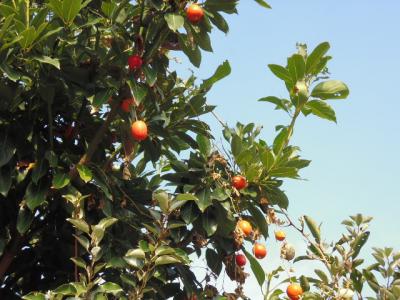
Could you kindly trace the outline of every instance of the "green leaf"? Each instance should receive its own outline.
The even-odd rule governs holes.
[[[202,215],[202,225],[207,234],[207,236],[211,236],[217,231],[218,227],[218,221],[215,215],[211,210],[207,210],[205,214]]]
[[[268,102],[272,103],[276,105],[276,108],[274,109],[281,109],[287,112],[289,112],[289,110],[288,106],[290,103],[290,101],[286,99],[282,99],[277,97],[271,96],[267,96],[269,97],[264,97],[259,99],[258,101]]]
[[[351,246],[353,251],[352,257],[353,259],[357,257],[359,255],[360,251],[367,241],[369,237],[370,233],[370,232],[366,231],[368,232],[364,232],[356,237],[356,239],[352,242]]]
[[[293,84],[292,77],[290,73],[287,69],[282,66],[274,64],[269,64],[268,66],[274,75],[284,81],[288,83]]]
[[[198,198],[195,196],[191,194],[185,193],[187,194],[178,194],[175,198],[176,200],[181,201],[190,201],[188,200],[198,201]]]
[[[263,7],[268,8],[266,9],[270,9],[272,8],[268,3],[263,0],[255,0],[257,3]]]
[[[201,53],[199,47],[196,45],[191,45],[186,35],[184,34],[179,34],[178,37],[179,44],[183,51],[189,59],[192,64],[197,67],[199,67],[201,63]]]
[[[105,230],[109,227],[111,226],[118,221],[118,219],[111,217],[106,217],[108,218],[104,218],[96,225],[104,229]]]
[[[197,203],[199,209],[203,212],[212,204],[212,200],[210,196],[210,190],[208,189],[204,189],[202,190],[196,194],[196,195],[199,200],[199,201],[195,202]]]
[[[155,262],[156,267],[157,266],[161,265],[172,264],[181,263],[180,259],[177,258],[171,255],[164,255],[159,257],[158,257]]]
[[[269,235],[268,232],[268,225],[266,220],[266,216],[254,205],[252,205],[252,204],[248,206],[248,209],[256,224],[265,239],[267,239]]]
[[[311,109],[311,112],[315,115],[321,118],[326,119],[332,121],[336,123],[336,116],[335,112],[331,106],[325,102],[321,100],[312,100],[308,102],[307,101],[306,106]]]
[[[81,0],[63,0],[62,3],[62,12],[63,20],[64,20],[66,24],[71,24],[75,18],[78,14],[81,8]]]
[[[308,216],[304,216],[304,219],[310,231],[314,238],[317,243],[320,243],[321,239],[320,230],[319,228],[313,219]]]
[[[16,150],[16,149],[9,139],[7,135],[5,134],[0,134],[0,150],[1,148],[0,155],[0,167],[1,167],[8,163],[13,156]]]
[[[273,144],[273,150],[275,154],[276,154],[280,153],[283,149],[284,146],[287,141],[288,137],[288,129],[289,128],[285,127],[283,128],[282,128],[278,135],[275,138]]]
[[[265,170],[268,171],[270,170],[274,163],[275,159],[273,152],[273,151],[268,148],[264,148],[260,155],[260,158]]]
[[[31,177],[33,182],[36,184],[38,183],[39,179],[40,179],[47,173],[48,167],[48,161],[43,158],[39,158],[39,160],[35,163],[35,167],[33,169]]]
[[[29,210],[24,207],[21,207],[19,210],[17,220],[17,226],[16,226],[19,233],[22,235],[28,230],[34,218],[34,214]]]
[[[91,170],[90,170],[87,166],[80,164],[76,166],[81,179],[86,183],[92,180],[93,175]]]
[[[146,65],[142,67],[142,69],[146,77],[146,80],[148,84],[150,87],[154,86],[157,80],[157,71],[149,66],[147,65]]]
[[[114,294],[114,295],[118,293],[123,291],[123,290],[118,284],[110,282],[106,282],[106,283],[100,286],[100,290],[106,293]]]
[[[229,63],[230,62],[226,60],[219,66],[218,67],[214,74],[209,78],[203,81],[200,88],[208,90],[210,88],[217,82],[222,79],[229,75],[231,72],[231,68]]]
[[[316,68],[320,62],[322,57],[327,53],[330,48],[329,42],[325,42],[318,45],[307,58],[306,63],[306,70],[305,70],[307,74],[315,74],[314,72]]]
[[[299,177],[298,173],[297,168],[293,167],[280,167],[270,170],[269,174],[271,177],[290,178],[297,178]]]
[[[58,69],[60,69],[60,63],[59,59],[55,58],[53,58],[46,56],[34,56],[33,59],[39,61],[39,62],[52,65]]]
[[[298,81],[303,79],[305,74],[305,63],[304,58],[302,55],[298,54],[293,54],[288,60],[288,68],[289,72],[291,75],[292,80],[295,84]]]
[[[325,81],[320,83],[314,87],[312,91],[311,96],[319,98],[324,100],[329,99],[346,99],[349,94],[349,90],[346,84],[341,81],[337,80],[328,80],[330,81]]]
[[[240,153],[242,150],[242,139],[236,134],[232,136],[231,145],[231,149],[233,156],[237,157]]]
[[[75,295],[77,292],[76,288],[71,284],[63,284],[55,289],[54,291],[56,294],[67,295]]]
[[[251,268],[253,273],[255,276],[260,287],[263,287],[265,280],[265,273],[263,269],[257,260],[248,252],[243,248],[242,249],[243,251],[250,263]]]
[[[212,249],[208,248],[206,251],[206,258],[207,264],[212,271],[217,275],[218,275],[221,273],[222,267],[222,261],[221,257],[217,254],[217,252]]]
[[[55,189],[60,189],[66,186],[70,183],[70,178],[68,174],[62,173],[56,173],[53,177],[52,183],[52,187]]]
[[[90,228],[88,224],[82,219],[76,219],[68,218],[67,221],[68,221],[72,224],[78,229],[88,234],[90,233]]]
[[[176,32],[179,28],[183,27],[184,23],[184,19],[181,15],[173,13],[169,13],[164,15],[165,21],[166,21],[168,26],[172,31]]]
[[[111,89],[101,89],[100,91],[96,92],[96,93],[92,99],[92,105],[98,108],[102,106],[103,104],[107,102],[109,98],[113,95],[113,90]]]
[[[78,257],[71,257],[70,259],[73,261],[75,265],[84,269],[86,269],[86,263],[82,258]]]
[[[46,200],[47,188],[44,187],[39,184],[38,186],[31,182],[27,188],[24,199],[25,198],[27,205],[32,211]]]
[[[182,207],[181,212],[181,216],[182,218],[186,224],[190,224],[194,222],[198,217],[200,214],[199,210],[197,209],[195,204],[192,202],[188,202]]]
[[[128,250],[126,254],[125,253],[125,257],[132,257],[140,259],[144,259],[145,257],[145,253],[142,249],[138,248],[136,249],[134,249]]]
[[[14,14],[9,14],[11,15],[8,15],[3,24],[3,25],[0,30],[0,40],[3,40],[3,37],[7,31],[7,30],[9,27],[11,23],[11,22],[14,18]]]
[[[224,19],[222,15],[215,11],[212,12],[212,14],[214,15],[210,16],[210,21],[220,30],[225,33],[228,33],[229,29],[229,26],[225,19]]]
[[[211,149],[211,144],[209,138],[206,137],[206,136],[199,134],[198,134],[196,138],[196,140],[198,144],[200,153],[205,157],[207,157],[210,155]]]
[[[161,209],[164,213],[167,213],[169,209],[169,197],[167,193],[163,191],[159,191],[155,193],[154,194],[154,199],[158,202]]]
[[[12,183],[12,179],[11,168],[8,166],[4,166],[0,168],[0,194],[6,197],[10,189]]]
[[[22,299],[27,300],[46,300],[46,298],[45,294],[37,292],[32,292],[24,296],[22,296]]]

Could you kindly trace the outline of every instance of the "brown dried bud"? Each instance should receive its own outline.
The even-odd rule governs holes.
[[[291,261],[295,256],[295,250],[294,246],[288,243],[284,243],[281,248],[281,258],[286,259],[284,260]]]

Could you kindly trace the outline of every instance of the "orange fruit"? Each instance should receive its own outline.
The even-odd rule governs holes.
[[[281,241],[285,240],[286,236],[286,235],[284,231],[277,231],[276,230],[275,235],[276,240]]]
[[[197,4],[192,4],[187,8],[186,12],[187,18],[191,23],[197,23],[203,19],[204,15],[204,10]]]
[[[148,131],[146,123],[140,120],[132,123],[131,128],[131,134],[134,139],[138,141],[142,141],[146,139],[148,136]]]
[[[244,220],[239,220],[237,224],[237,225],[241,231],[242,231],[245,236],[249,236],[252,232],[252,227],[250,223],[248,221]]]
[[[266,256],[267,252],[266,248],[263,244],[257,243],[255,243],[253,247],[253,252],[256,258],[261,259],[262,259]]]
[[[232,186],[236,188],[238,190],[244,189],[247,185],[247,181],[245,177],[240,175],[237,175],[232,178]]]
[[[295,283],[291,283],[287,288],[287,290],[286,292],[288,296],[291,300],[296,300],[300,299],[300,297],[303,293],[303,291],[300,285]]]

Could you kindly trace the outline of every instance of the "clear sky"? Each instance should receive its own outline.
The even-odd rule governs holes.
[[[372,233],[363,255],[373,246],[392,246],[400,250],[400,189],[400,158],[400,95],[400,55],[399,20],[400,0],[340,0],[334,1],[312,0],[269,0],[274,9],[266,10],[258,6],[254,1],[242,0],[238,9],[240,14],[228,17],[231,29],[228,35],[215,32],[212,37],[214,54],[205,54],[200,69],[194,71],[201,78],[207,78],[221,62],[228,58],[232,67],[232,74],[214,87],[208,98],[209,103],[217,105],[217,113],[232,126],[238,121],[244,123],[253,122],[265,126],[261,137],[271,142],[274,136],[274,125],[288,123],[288,117],[282,112],[273,110],[273,104],[256,102],[259,98],[271,95],[286,97],[284,85],[268,71],[267,64],[272,63],[285,64],[287,56],[294,52],[296,42],[305,42],[311,49],[324,40],[331,44],[329,68],[333,79],[340,79],[347,83],[351,92],[348,99],[329,102],[337,112],[338,124],[333,123],[313,117],[301,118],[295,131],[293,143],[301,147],[303,157],[312,160],[312,164],[300,174],[308,181],[290,181],[285,186],[290,202],[289,212],[294,219],[303,214],[311,215],[319,222],[323,222],[323,234],[328,242],[339,236],[343,228],[339,223],[350,214],[360,213],[375,216],[371,227]],[[279,263],[278,244],[273,240],[266,242],[270,253],[262,262],[267,271]],[[262,299],[253,275],[246,286],[247,295],[255,300]],[[300,249],[301,241],[295,232],[288,232],[289,238]],[[220,129],[218,123],[211,118],[206,118],[218,136]],[[299,264],[298,271],[308,272],[307,266]],[[184,61],[182,69],[189,65]]]

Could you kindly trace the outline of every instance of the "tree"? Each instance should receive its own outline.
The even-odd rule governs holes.
[[[286,213],[289,202],[281,186],[286,178],[299,178],[298,171],[311,163],[298,155],[299,148],[290,144],[296,120],[302,113],[336,121],[335,113],[325,100],[347,98],[349,91],[343,82],[327,79],[328,43],[322,43],[308,54],[305,45],[298,45],[298,52],[289,57],[287,66],[269,65],[271,71],[286,84],[289,94],[288,100],[269,96],[259,100],[273,103],[292,117],[289,126],[278,126],[276,139],[271,144],[258,138],[261,128],[251,124],[239,124],[233,129],[221,120],[227,151],[215,145],[209,126],[199,118],[215,109],[207,104],[206,96],[214,84],[231,73],[229,63],[224,61],[208,79],[200,80],[194,76],[182,80],[171,68],[168,52],[181,50],[197,68],[201,63],[201,51],[212,51],[210,33],[213,27],[228,33],[229,27],[222,14],[236,14],[236,0],[207,0],[199,6],[185,1],[67,0],[7,0],[0,3],[0,146],[0,297],[6,299],[142,299],[193,299],[200,298],[231,299],[244,298],[242,287],[247,275],[235,261],[235,253],[243,248],[244,241],[253,242],[268,238],[268,221],[274,221],[274,211]],[[211,283],[211,278],[225,271],[239,286],[234,292],[221,294]],[[191,261],[196,255],[207,260],[207,277],[201,282],[191,268]],[[259,283],[263,285],[266,275],[253,255],[243,250]],[[368,270],[361,275],[380,288],[372,273]],[[242,176],[243,187],[231,182],[236,175]],[[250,223],[249,232],[239,225],[244,220]],[[315,239],[318,232],[315,226],[309,227]],[[256,0],[262,7],[270,8],[264,0]],[[309,247],[322,245],[316,239]]]

